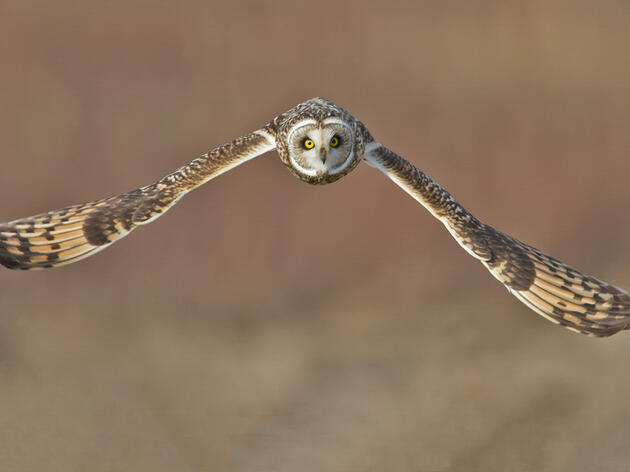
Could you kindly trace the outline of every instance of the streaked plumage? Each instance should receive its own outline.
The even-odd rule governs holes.
[[[59,266],[78,261],[103,249],[125,236],[138,226],[152,221],[163,214],[184,195],[209,180],[246,161],[275,148],[273,138],[264,130],[260,130],[213,150],[184,166],[155,183],[123,194],[87,203],[72,206],[0,225],[0,263],[10,268],[31,269]]]
[[[630,326],[630,297],[626,291],[587,275],[528,245],[481,222],[458,203],[453,196],[424,173],[398,155],[377,143],[371,143],[366,150],[366,161],[383,172],[440,220],[455,239],[469,254],[480,260],[492,275],[529,308],[551,321],[578,332],[598,336],[609,336]]]
[[[72,206],[0,225],[0,263],[11,269],[34,269],[60,266],[78,261],[103,249],[126,235],[136,227],[150,222],[162,215],[185,194],[217,176],[244,162],[276,148],[282,161],[295,176],[310,184],[326,184],[336,181],[355,168],[362,159],[385,174],[438,218],[462,247],[485,266],[505,287],[528,307],[553,322],[587,335],[607,336],[630,327],[630,296],[624,290],[586,275],[530,246],[494,229],[477,219],[459,204],[452,195],[415,166],[375,141],[365,126],[340,107],[324,99],[315,97],[278,116],[261,129],[218,147],[152,184],[120,195]]]

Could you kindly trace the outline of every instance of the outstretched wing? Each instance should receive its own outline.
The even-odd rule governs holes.
[[[261,129],[217,148],[196,159],[153,184],[116,196],[71,206],[34,216],[20,219],[0,225],[0,264],[12,269],[33,269],[59,266],[78,261],[99,251],[125,236],[137,226],[151,222],[163,214],[185,194],[217,176],[249,160],[275,148],[275,138],[267,129]]]
[[[630,296],[626,291],[587,275],[532,247],[496,230],[477,219],[459,204],[452,195],[423,172],[401,157],[374,141],[366,147],[365,158],[366,162],[381,171],[426,208],[443,223],[454,238],[469,254],[480,260],[489,271],[513,294],[527,306],[547,319],[579,333],[596,336],[608,336],[630,327]]]

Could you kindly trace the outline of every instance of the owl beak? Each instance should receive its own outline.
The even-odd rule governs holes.
[[[320,159],[324,164],[326,161],[328,156],[328,152],[326,148],[321,146],[319,154]]]

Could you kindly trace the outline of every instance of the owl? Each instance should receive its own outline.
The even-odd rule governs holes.
[[[332,183],[349,173],[362,161],[379,170],[429,211],[470,255],[481,262],[499,282],[528,307],[552,322],[575,332],[593,336],[608,336],[630,327],[630,295],[624,290],[585,274],[542,252],[482,222],[465,209],[451,194],[421,170],[374,139],[366,126],[336,104],[323,98],[313,98],[276,117],[260,129],[214,149],[152,184],[118,195],[0,224],[0,264],[11,269],[37,269],[61,266],[78,261],[104,249],[138,227],[149,223],[162,215],[190,191],[241,164],[274,149],[292,174],[304,182],[319,185]]]

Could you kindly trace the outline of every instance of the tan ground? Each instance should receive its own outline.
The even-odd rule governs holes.
[[[186,198],[168,215],[92,259],[57,270],[23,273],[0,271],[0,471],[433,471],[630,471],[630,335],[624,333],[606,340],[588,339],[557,328],[526,309],[473,261],[421,207],[367,165],[330,187],[310,187],[294,179],[273,153],[235,170]],[[630,4],[598,1],[459,1],[387,2],[150,2],[3,1],[0,5],[0,220],[5,221],[144,185],[220,143],[250,131],[300,101],[318,94],[336,101],[368,125],[375,137],[431,174],[478,217],[594,275],[630,289],[629,217],[630,123]]]

